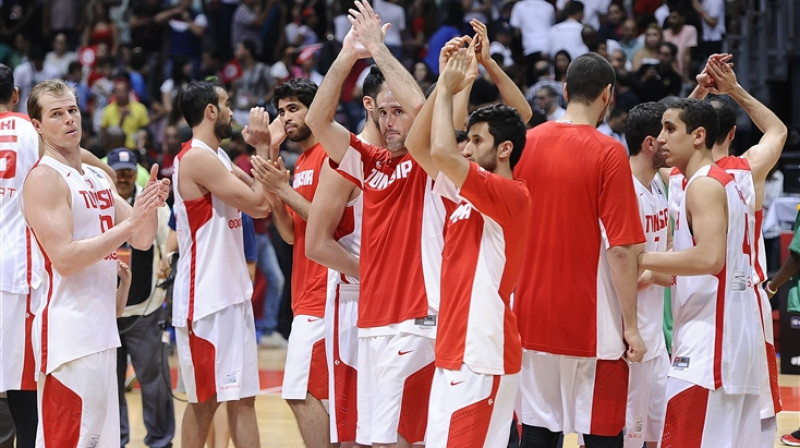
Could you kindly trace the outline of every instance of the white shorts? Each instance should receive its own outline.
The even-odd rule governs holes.
[[[110,349],[83,357],[63,364],[48,375],[40,374],[37,383],[38,412],[37,447],[115,447],[119,445],[120,435],[119,410],[116,368],[117,358],[117,349]]]
[[[185,327],[176,327],[176,343],[181,375],[190,403],[204,402],[215,398],[217,402],[232,401],[257,395],[260,389],[257,361],[257,350],[252,305],[250,300],[227,307],[193,322],[189,321]]]
[[[490,375],[474,373],[464,364],[458,371],[439,368],[435,370],[431,389],[426,440],[426,448],[443,448],[456,446],[462,448],[499,447],[508,445],[509,431],[519,386],[519,374],[507,375]]]
[[[286,400],[305,400],[308,394],[320,400],[328,400],[328,370],[325,351],[325,323],[324,318],[306,315],[296,315],[293,320],[292,327],[288,343],[281,397]]]
[[[628,364],[626,360],[599,360],[595,358],[576,357],[523,350],[520,384],[520,422],[526,425],[544,427],[554,432],[590,434],[604,436],[617,436],[625,426],[625,419],[628,383]]]
[[[666,384],[670,366],[670,362],[666,350],[656,357],[644,362],[629,365],[630,372],[625,437],[626,443],[630,443],[627,439],[636,439],[636,447],[641,447],[645,442],[650,441],[654,442],[658,440],[663,427],[666,410]]]
[[[357,423],[357,367],[358,345],[358,329],[356,325],[358,314],[359,285],[342,284],[329,281],[329,287],[325,315],[325,338],[329,377],[329,397],[330,431],[332,443],[354,441]]]
[[[741,394],[737,395],[727,394],[722,388],[712,391],[685,381],[670,377],[667,381],[667,409],[664,428],[660,448],[681,448],[694,447],[723,448],[760,447],[761,426],[759,416],[758,396]]]
[[[31,336],[31,331],[34,315],[31,303],[32,294],[17,294],[0,291],[0,393],[9,390],[37,390],[35,361]]]
[[[358,402],[358,424],[356,436],[357,443],[365,445],[380,444],[392,444],[398,442],[398,433],[410,443],[420,442],[425,438],[430,391],[434,368],[434,350],[435,340],[406,333],[400,333],[390,336],[359,337],[359,369],[357,398]]]

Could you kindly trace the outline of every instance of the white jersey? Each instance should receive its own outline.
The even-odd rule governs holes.
[[[244,256],[241,211],[209,193],[200,198],[184,201],[180,194],[180,160],[188,150],[200,151],[205,150],[212,152],[228,170],[232,171],[231,158],[221,149],[213,149],[199,139],[193,139],[175,159],[173,176],[174,208],[180,254],[173,291],[173,326],[184,327],[188,321],[195,321],[232,305],[250,300],[253,291]]]
[[[102,260],[64,278],[51,264],[45,252],[45,269],[48,276],[46,299],[41,309],[37,311],[34,323],[34,349],[40,371],[49,374],[63,364],[85,356],[120,346],[116,323],[117,253],[111,253]],[[111,183],[105,173],[97,168],[84,164],[82,173],[48,156],[43,156],[37,164],[50,167],[62,176],[70,191],[73,232],[73,240],[78,241],[97,237],[115,225],[115,206]]]
[[[335,237],[339,244],[348,252],[356,256],[360,256],[361,244],[361,233],[363,209],[363,191],[354,199],[348,203],[345,209],[341,220],[336,231]],[[358,285],[360,279],[329,269],[329,280],[333,280],[339,283]]]
[[[656,176],[648,187],[643,185],[633,176],[633,181],[639,205],[639,210],[646,239],[645,246],[645,252],[665,252],[667,248],[669,221],[668,206],[663,184],[660,177]],[[637,301],[639,330],[647,349],[643,361],[647,361],[667,352],[663,332],[664,287],[653,283],[648,288],[639,291]]]
[[[27,116],[19,113],[7,112],[0,114],[0,230],[0,284],[0,291],[17,294],[27,294],[31,289],[39,286],[42,280],[42,258],[34,239],[25,224],[20,207],[21,191],[26,176],[39,158],[39,136]]]
[[[749,236],[747,230],[747,207],[744,197],[737,187],[732,177],[713,164],[700,169],[686,184],[685,191],[697,177],[707,176],[716,179],[725,187],[728,209],[727,244],[725,265],[717,275],[684,276],[677,277],[672,298],[674,324],[672,365],[669,376],[712,390],[722,387],[729,394],[759,394],[759,370],[765,367],[758,362],[758,352],[763,350],[763,336],[757,302],[752,285]],[[676,209],[669,212],[676,217],[673,245],[676,251],[685,250],[695,245],[687,219],[684,193]]]

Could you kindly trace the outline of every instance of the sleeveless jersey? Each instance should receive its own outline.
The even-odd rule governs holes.
[[[651,183],[649,188],[643,185],[634,176],[633,181],[638,200],[641,219],[646,240],[645,245],[645,252],[665,252],[667,248],[667,243],[669,227],[669,217],[666,197],[661,179],[657,175]],[[647,361],[667,352],[662,329],[664,309],[664,287],[653,283],[647,288],[638,292],[638,322],[640,334],[647,348],[643,361]]]
[[[65,278],[51,265],[47,252],[43,250],[46,273],[48,277],[46,298],[42,308],[36,314],[34,322],[35,348],[39,353],[39,370],[48,375],[63,364],[91,354],[118,347],[120,343],[116,323],[116,312],[117,260],[116,253],[109,254],[102,260]],[[110,182],[103,171],[85,164],[82,166],[83,174],[49,156],[43,156],[37,164],[50,167],[61,175],[70,190],[73,232],[73,241],[85,240],[96,237],[115,225],[115,204]]]
[[[433,181],[408,153],[394,158],[387,149],[376,147],[363,142],[351,133],[350,145],[340,164],[331,161],[331,166],[362,190],[364,209],[369,211],[363,218],[360,266],[361,280],[358,325],[362,329],[388,326],[439,312],[439,282],[445,213],[444,205],[441,198],[432,192]]]
[[[763,338],[757,302],[752,285],[749,232],[747,228],[747,206],[744,196],[738,189],[732,177],[717,166],[710,165],[700,169],[687,183],[677,210],[670,210],[676,218],[673,244],[676,251],[688,249],[694,245],[693,238],[687,219],[685,192],[698,177],[707,176],[719,181],[725,188],[728,212],[726,261],[723,268],[717,275],[685,276],[677,277],[672,296],[674,324],[672,366],[668,375],[713,390],[723,388],[728,394],[759,394],[759,369],[764,367],[758,360],[758,352],[763,350]]]
[[[288,207],[287,208],[293,220],[294,239],[292,247],[293,252],[292,273],[291,283],[292,287],[292,310],[294,315],[306,315],[318,317],[323,317],[325,308],[328,272],[327,268],[307,258],[305,254],[305,243],[307,222]],[[295,165],[292,186],[302,197],[311,202],[318,186],[320,170],[327,156],[321,145],[317,143],[299,156]]]
[[[362,223],[363,215],[363,191],[358,196],[347,204],[343,214],[342,219],[335,233],[335,238],[340,245],[348,252],[356,256],[360,256],[361,248]],[[354,277],[331,270],[329,270],[329,279],[332,278],[337,282],[347,284],[357,285],[361,282],[359,278]]]
[[[458,371],[464,363],[472,372],[490,375],[517,374],[521,368],[522,348],[516,316],[511,309],[510,297],[515,286],[530,225],[531,197],[524,182],[508,179],[486,171],[473,161],[467,177],[460,190],[441,172],[433,190],[458,204],[446,222],[441,282],[448,287],[442,289],[436,350],[436,367]]]
[[[244,259],[241,211],[208,192],[204,197],[184,201],[180,193],[180,160],[190,150],[212,152],[228,170],[232,171],[232,162],[224,150],[212,148],[199,139],[194,139],[175,157],[173,177],[174,210],[180,255],[173,290],[173,325],[180,327],[186,326],[188,321],[195,321],[230,306],[250,300],[252,293],[252,286]]]
[[[42,257],[30,232],[25,224],[20,205],[22,187],[27,174],[39,158],[39,136],[26,115],[12,112],[0,113],[0,229],[0,281],[0,290],[15,294],[27,294],[31,288],[36,288],[42,281]]]

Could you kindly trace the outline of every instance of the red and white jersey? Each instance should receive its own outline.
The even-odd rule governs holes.
[[[718,180],[725,188],[728,208],[727,245],[725,265],[718,275],[678,276],[672,291],[672,299],[674,326],[671,376],[713,390],[723,387],[728,394],[759,394],[759,370],[766,367],[759,359],[759,353],[765,349],[759,310],[752,283],[750,256],[751,247],[747,225],[747,205],[733,178],[714,164],[700,169],[686,184],[687,190],[695,179],[705,176]],[[694,246],[693,236],[688,224],[684,193],[676,211],[670,210],[676,217],[673,244],[675,251],[685,250]]]
[[[442,199],[432,192],[433,181],[408,153],[394,158],[387,149],[376,147],[362,142],[352,133],[350,145],[340,164],[331,163],[332,167],[362,190],[365,210],[370,210],[363,218],[361,254],[360,261],[361,285],[358,326],[362,328],[382,327],[437,313],[439,306],[439,277],[443,244],[442,232],[446,213]]]
[[[667,248],[667,243],[669,227],[669,217],[667,200],[663,184],[659,176],[655,176],[649,187],[645,186],[634,177],[633,181],[638,201],[642,225],[646,239],[645,246],[645,252],[665,252]],[[645,289],[639,291],[637,303],[639,332],[647,348],[643,361],[647,361],[667,352],[663,332],[664,298],[664,287],[654,283]]]
[[[526,145],[513,176],[525,181],[536,204],[532,211],[531,230],[524,256],[515,294],[514,310],[520,318],[520,330],[524,349],[563,355],[617,359],[625,353],[620,305],[609,272],[601,229],[605,229],[609,246],[625,246],[645,242],[627,155],[620,143],[596,130],[593,126],[558,122],[547,122],[528,131]]]
[[[326,298],[327,294],[327,281],[328,269],[306,257],[305,252],[305,243],[307,222],[287,206],[287,210],[292,215],[294,234],[292,272],[292,310],[294,315],[305,315],[319,317],[324,316]],[[310,202],[313,200],[319,181],[320,170],[327,157],[321,145],[317,143],[299,156],[295,165],[292,186],[300,195]]]
[[[41,255],[29,230],[25,224],[20,205],[22,187],[27,174],[39,158],[39,136],[26,115],[13,112],[0,113],[0,230],[0,284],[1,291],[17,294],[27,294],[31,288],[36,288],[42,281],[43,264]]]
[[[434,191],[458,204],[446,223],[441,279],[444,286],[441,297],[436,345],[436,367],[458,371],[464,363],[472,372],[490,375],[517,374],[521,368],[522,349],[516,316],[511,309],[510,298],[515,285],[530,225],[531,197],[524,182],[508,179],[486,171],[473,161],[467,177],[460,190],[442,173],[438,176]]]
[[[361,248],[362,227],[363,213],[363,192],[347,204],[343,214],[342,219],[335,233],[335,237],[339,244],[348,252],[358,257],[360,256]],[[329,270],[329,279],[333,278],[336,282],[355,285],[360,284],[360,279],[352,276]]]
[[[180,255],[173,290],[173,326],[184,327],[188,321],[195,321],[232,305],[251,300],[252,286],[244,257],[241,211],[208,192],[203,197],[185,201],[180,195],[180,161],[189,150],[212,152],[228,170],[232,171],[232,161],[221,147],[215,150],[202,141],[195,138],[175,158],[173,176],[174,210]]]
[[[47,291],[42,308],[36,312],[34,323],[34,349],[37,355],[37,370],[49,374],[65,363],[89,355],[120,346],[116,322],[117,253],[111,253],[102,260],[65,278],[52,266],[45,250],[43,250],[47,280]],[[73,240],[78,241],[97,237],[115,225],[115,206],[111,182],[105,173],[97,168],[84,164],[81,173],[49,156],[43,156],[36,165],[51,167],[61,175],[69,188],[72,214]]]

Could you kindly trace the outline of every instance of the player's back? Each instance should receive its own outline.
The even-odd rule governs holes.
[[[232,167],[231,160],[224,151],[213,149],[198,139],[193,139],[175,159],[173,175],[174,209],[180,254],[173,292],[173,325],[184,326],[187,319],[196,320],[227,307],[251,299],[252,287],[244,258],[241,211],[208,192],[205,196],[185,201],[180,192],[180,165],[182,157],[189,151],[211,151],[229,171]]]
[[[526,181],[535,204],[531,218],[531,230],[515,295],[515,312],[524,317],[520,329],[524,348],[559,354],[617,359],[624,351],[619,307],[608,270],[601,228],[605,228],[610,246],[636,244],[644,241],[627,155],[619,142],[599,132],[592,126],[558,122],[548,122],[528,131],[526,145],[513,176]]]
[[[723,386],[727,393],[758,394],[759,369],[766,367],[758,361],[759,350],[763,350],[763,339],[757,302],[752,283],[750,257],[751,244],[747,221],[747,206],[744,197],[731,176],[716,166],[708,166],[700,169],[687,183],[686,190],[697,177],[706,176],[716,179],[725,187],[728,223],[726,237],[727,248],[724,268],[716,275],[678,276],[673,291],[673,315],[674,321],[673,364],[669,375],[713,390]],[[673,213],[677,216],[674,237],[674,251],[686,250],[694,245],[693,236],[688,224],[684,189],[684,199]]]
[[[12,112],[0,113],[0,172],[0,242],[0,290],[17,294],[25,294],[29,292],[29,286],[36,288],[40,283],[42,263],[36,244],[24,221],[20,204],[23,183],[28,173],[39,158],[39,136],[26,115]]]

